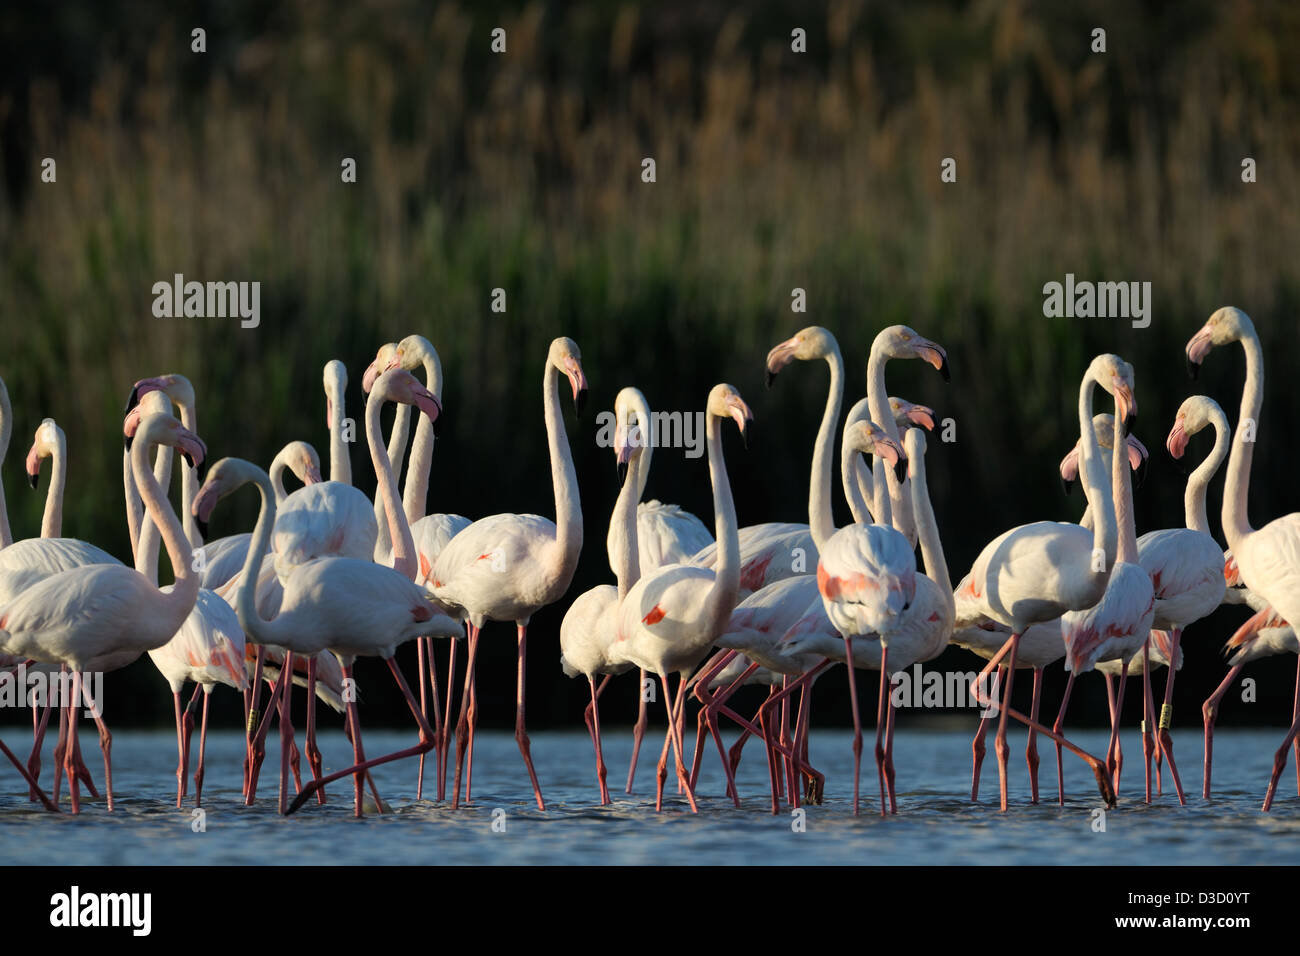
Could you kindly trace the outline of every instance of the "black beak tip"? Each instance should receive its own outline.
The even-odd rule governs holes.
[[[1194,361],[1189,357],[1186,361],[1187,370],[1189,377],[1192,381],[1197,381],[1199,374],[1200,364]]]
[[[443,426],[443,415],[441,407],[439,405],[439,413],[432,421],[431,425],[433,434],[437,437],[441,435]]]
[[[129,394],[124,410],[124,414],[128,414],[139,402],[138,387],[133,385]]]
[[[1124,428],[1126,433],[1127,434],[1132,432],[1137,420],[1137,412],[1130,412],[1126,419]]]
[[[740,430],[743,445],[746,450],[748,450],[750,433],[752,427],[750,422],[746,422]]]
[[[907,463],[906,459],[900,457],[894,465],[895,475],[900,484],[907,478]]]
[[[943,357],[939,371],[945,383],[950,383],[950,370],[948,361],[946,357]]]
[[[770,369],[766,369],[764,379],[765,388],[770,389],[777,377],[777,373]]]
[[[124,435],[123,438],[124,445],[124,449],[128,452],[130,451],[132,446],[133,440],[133,436]]]
[[[1135,489],[1140,489],[1146,478],[1148,470],[1148,458],[1142,458],[1138,466],[1135,477],[1134,485]]]
[[[182,455],[185,460],[190,467],[193,468],[195,467],[194,462],[191,456],[187,451],[183,451]]]
[[[586,404],[587,396],[587,388],[582,388],[577,393],[575,399],[575,406],[577,418],[581,418]]]
[[[1069,497],[1072,493],[1074,485],[1074,481],[1065,479],[1063,476],[1060,480],[1063,492],[1065,496]]]
[[[29,484],[32,489],[36,489],[38,485],[39,473],[30,473],[27,475]]]
[[[195,522],[201,536],[205,540],[207,539],[209,526],[207,521],[196,517]]]
[[[629,471],[628,463],[620,461],[616,463],[616,474],[618,483],[620,487],[625,483],[627,475]]]

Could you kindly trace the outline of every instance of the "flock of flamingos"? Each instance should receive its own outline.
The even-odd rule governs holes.
[[[1079,439],[1059,466],[1063,479],[1082,482],[1089,506],[1079,524],[1035,520],[989,541],[964,579],[952,585],[927,488],[925,456],[931,410],[887,395],[884,369],[890,360],[922,359],[948,378],[945,349],[902,325],[878,333],[868,359],[868,394],[846,415],[839,466],[854,523],[837,530],[832,517],[833,456],[844,391],[844,362],[832,333],[814,325],[775,346],[766,358],[767,385],[793,360],[826,362],[830,386],[811,461],[808,523],[738,526],[722,448],[729,419],[745,437],[752,412],[735,387],[721,383],[708,392],[705,421],[715,534],[677,506],[641,501],[650,472],[652,414],[640,390],[625,387],[616,397],[613,447],[622,484],[605,539],[614,583],[599,586],[574,599],[561,627],[561,665],[591,687],[587,714],[602,805],[610,801],[600,735],[599,696],[611,677],[639,669],[643,691],[627,788],[630,794],[646,723],[647,681],[660,680],[669,724],[658,763],[656,808],[660,810],[671,757],[679,791],[695,811],[695,783],[709,735],[716,744],[732,801],[741,805],[733,774],[746,738],[760,738],[767,752],[772,804],[821,801],[824,779],[808,762],[809,713],[813,681],[833,663],[880,672],[875,749],[883,814],[896,811],[889,678],[957,643],[988,661],[973,688],[985,710],[973,743],[972,800],[977,798],[986,732],[994,724],[1002,810],[1008,807],[1008,717],[1030,727],[1026,757],[1036,803],[1039,735],[1055,743],[1060,801],[1062,748],[1091,766],[1103,800],[1113,806],[1121,765],[1118,726],[1128,675],[1142,681],[1146,801],[1151,801],[1151,763],[1167,764],[1180,802],[1185,801],[1170,738],[1172,690],[1183,630],[1225,602],[1248,604],[1254,613],[1229,640],[1232,670],[1205,705],[1204,792],[1209,794],[1212,728],[1218,702],[1248,660],[1300,649],[1290,622],[1300,616],[1300,512],[1252,529],[1247,512],[1250,467],[1262,404],[1263,350],[1250,318],[1234,307],[1216,310],[1185,347],[1193,372],[1215,346],[1241,343],[1247,371],[1236,433],[1214,400],[1196,395],[1183,402],[1167,440],[1169,453],[1182,458],[1191,435],[1212,427],[1214,447],[1186,482],[1184,527],[1135,533],[1130,476],[1147,452],[1127,431],[1137,408],[1133,367],[1112,353],[1093,358],[1079,383]],[[525,730],[525,665],[529,619],[568,591],[584,539],[584,519],[562,411],[561,378],[580,409],[588,386],[577,344],[564,336],[551,342],[543,371],[543,402],[556,518],[504,513],[475,520],[425,510],[443,380],[437,352],[416,334],[381,348],[364,374],[366,440],[379,485],[374,502],[351,486],[344,403],[346,372],[337,360],[324,369],[331,475],[322,481],[317,453],[301,440],[286,445],[266,471],[246,459],[222,458],[201,475],[206,449],[197,432],[194,389],[181,374],[146,378],[132,386],[124,427],[124,478],[133,567],[87,542],[61,536],[65,437],[51,418],[39,425],[25,467],[34,488],[45,457],[53,470],[40,537],[14,542],[0,496],[0,670],[41,670],[61,682],[52,799],[39,782],[42,745],[55,697],[33,708],[34,748],[26,764],[0,742],[34,800],[55,812],[64,775],[75,814],[81,785],[99,796],[78,746],[77,723],[83,700],[99,729],[107,806],[112,810],[111,737],[83,676],[116,670],[147,652],[173,691],[177,734],[177,806],[186,796],[194,712],[202,690],[202,726],[193,784],[201,801],[209,693],[220,683],[243,692],[248,720],[243,795],[252,805],[272,719],[280,734],[279,810],[291,814],[337,780],[352,778],[356,815],[363,813],[372,766],[418,756],[417,798],[422,797],[425,755],[435,758],[437,798],[445,801],[456,690],[460,689],[451,807],[470,799],[477,712],[475,658],[487,622],[515,622],[518,653],[516,737],[539,809],[545,809]],[[418,743],[393,754],[365,756],[352,665],[360,654],[383,657],[418,726]],[[1105,756],[1090,755],[1060,734],[1075,677],[1092,669],[1106,674],[1113,728]],[[253,485],[262,503],[252,532],[205,541],[208,521],[221,499]],[[355,764],[326,775],[316,739],[316,699],[344,714]],[[1039,721],[1042,669],[1062,659],[1070,678],[1053,727]],[[312,779],[303,784],[289,705],[294,685],[307,687],[305,748]],[[1206,511],[1206,487],[1227,458],[1221,527],[1229,552],[1214,539]],[[1275,758],[1263,808],[1268,811],[1300,724],[1300,708]],[[420,688],[413,694],[393,655],[408,640],[417,640]],[[1032,708],[1026,716],[1008,706],[1018,669],[1033,670]],[[748,682],[771,688],[750,719],[727,703]],[[855,680],[851,680],[855,760],[854,813],[858,812],[862,733]],[[182,458],[182,515],[175,514],[167,490],[177,450]],[[690,768],[685,743],[686,703],[692,695],[700,704]],[[0,457],[12,436],[11,406],[0,382]],[[741,737],[729,752],[719,732],[722,716],[740,725]],[[159,546],[166,548],[175,580],[158,586]],[[1092,413],[1097,386],[1113,398],[1113,415]],[[433,638],[447,638],[445,677],[440,686]],[[1170,668],[1158,709],[1149,673]],[[417,419],[404,490],[398,486],[413,417]],[[394,426],[385,442],[380,410],[396,402]],[[286,494],[286,469],[303,484]]]

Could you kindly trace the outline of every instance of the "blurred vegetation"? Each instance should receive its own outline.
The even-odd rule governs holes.
[[[190,376],[199,394],[199,426],[213,453],[267,461],[287,439],[305,438],[327,453],[320,369],[337,356],[351,369],[350,413],[360,421],[360,374],[380,344],[418,330],[437,346],[446,370],[446,428],[436,450],[429,508],[475,517],[503,510],[553,514],[537,383],[548,340],[563,333],[579,341],[598,409],[625,384],[639,385],[657,409],[698,409],[711,383],[732,381],[755,406],[757,443],[727,445],[741,522],[806,519],[807,466],[827,381],[824,368],[793,368],[766,395],[760,388],[765,350],[808,323],[836,333],[850,366],[848,404],[865,390],[865,356],[877,330],[901,321],[948,347],[954,380],[948,387],[922,362],[890,365],[890,390],[957,419],[956,444],[930,443],[931,483],[954,581],[993,534],[1028,519],[1076,517],[1083,504],[1061,500],[1053,468],[1075,439],[1077,381],[1092,353],[1117,350],[1137,367],[1141,435],[1153,449],[1153,475],[1138,497],[1139,530],[1182,523],[1182,478],[1159,449],[1188,384],[1180,348],[1216,306],[1235,303],[1252,315],[1273,358],[1251,502],[1257,521],[1297,507],[1285,446],[1300,420],[1287,372],[1300,298],[1300,8],[1284,2],[1243,3],[769,2],[738,13],[717,2],[431,5],[410,1],[176,4],[142,0],[0,10],[0,140],[5,186],[0,192],[0,364],[17,420],[5,478],[16,536],[36,533],[41,501],[21,487],[20,456],[46,414],[67,430],[71,460],[64,532],[126,554],[118,461],[121,402],[134,379],[173,370]],[[1079,279],[1151,281],[1153,324],[1139,331],[1120,319],[1044,319],[1041,286],[1072,271]],[[261,281],[261,328],[241,331],[235,319],[154,319],[151,286],[172,278]],[[587,546],[571,595],[609,578],[602,540],[616,488],[591,422],[568,418],[587,522]],[[576,727],[583,687],[563,681],[555,664],[561,604],[536,616],[530,708],[537,722]],[[662,450],[649,491],[712,520],[705,464]],[[1227,618],[1190,634],[1185,715],[1216,681]],[[484,720],[507,719],[513,649],[504,633],[486,645]],[[1237,351],[1210,358],[1200,386],[1235,417],[1244,367]],[[166,721],[167,697],[147,661],[133,667],[139,700],[109,710]],[[1260,696],[1276,718],[1289,711],[1289,670],[1279,665]],[[252,497],[219,510],[214,535],[251,526]],[[400,702],[369,696],[377,714],[401,720]],[[825,691],[822,718],[842,716],[839,692]],[[358,485],[373,489],[363,448],[356,451]],[[40,160],[57,159],[57,185],[40,182]],[[790,312],[792,288],[807,289],[808,314]],[[1107,53],[1089,52],[1093,26],[1107,29]],[[207,53],[190,52],[192,27],[207,29]],[[942,158],[956,158],[958,182],[940,183]],[[505,27],[508,53],[490,53],[490,32]],[[342,158],[357,159],[358,182],[340,182]],[[1258,161],[1258,183],[1241,183],[1244,156]],[[507,290],[508,312],[490,312],[492,288]],[[807,54],[791,52],[792,28],[807,30]],[[657,183],[641,182],[642,158],[657,160]]]

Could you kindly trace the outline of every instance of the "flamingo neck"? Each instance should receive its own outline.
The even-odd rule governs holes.
[[[875,458],[872,467],[873,483],[876,496],[877,516],[881,524],[889,523],[914,545],[916,540],[914,518],[906,491],[906,480],[900,483],[892,469],[881,458]],[[873,342],[867,368],[868,388],[868,400],[871,420],[881,427],[896,442],[900,442],[900,433],[889,406],[885,380],[885,366],[890,358]],[[886,516],[884,504],[887,499],[890,505]]]
[[[138,553],[138,540],[143,522],[144,513],[143,504],[136,489],[131,464],[131,452],[123,450],[123,481],[127,520],[132,556]]]
[[[1235,439],[1232,444],[1228,460],[1222,512],[1222,527],[1230,549],[1237,551],[1240,540],[1253,531],[1249,521],[1247,503],[1248,486],[1259,417],[1262,409],[1264,374],[1262,349],[1257,334],[1252,330],[1240,339],[1246,358],[1246,375]]]
[[[1228,453],[1231,440],[1231,429],[1226,417],[1221,411],[1213,410],[1210,415],[1215,432],[1215,442],[1211,451],[1189,477],[1185,493],[1185,522],[1187,527],[1211,536],[1206,503],[1208,485],[1221,466]]]
[[[854,522],[858,524],[872,524],[867,495],[862,487],[870,488],[870,474],[867,469],[861,453],[846,442],[841,447],[841,476],[844,490]]]
[[[381,421],[381,410],[384,403],[377,390],[372,392],[367,402],[365,420],[367,441],[377,478],[378,492],[384,503],[392,546],[392,567],[406,578],[414,581],[418,571],[415,545],[409,523],[399,504],[397,483],[385,448],[381,443],[382,428]]]
[[[427,493],[435,440],[432,423],[428,416],[420,415],[418,421],[414,442],[412,446],[403,499],[403,506],[408,522],[413,524],[425,516],[427,507]],[[440,359],[430,345],[424,352],[423,364],[425,371],[427,387],[441,403],[443,390],[443,375]]]
[[[925,454],[909,455],[909,462],[913,472],[910,477],[913,511],[917,521],[918,537],[926,574],[938,587],[949,607],[955,612],[952,584],[928,489],[928,481],[925,463]]]
[[[611,569],[616,577],[618,588],[618,599],[620,604],[640,577],[638,528],[637,523],[637,508],[645,465],[645,455],[644,451],[631,466],[635,473],[625,476],[611,518],[606,544]]]
[[[1126,435],[1122,418],[1117,409],[1114,419],[1114,440],[1111,463],[1111,480],[1117,530],[1116,563],[1138,564],[1138,555],[1133,508],[1129,461],[1126,452]]]
[[[283,478],[287,465],[284,449],[273,458],[269,473],[269,477],[275,500],[278,506],[282,504],[287,495],[283,482]]]
[[[4,382],[0,379],[0,465],[3,465],[11,439],[13,426],[10,400]],[[13,543],[4,492],[2,476],[0,476],[0,550]]]
[[[1096,381],[1091,371],[1085,374],[1080,386],[1078,411],[1081,437],[1080,478],[1089,501],[1093,520],[1094,551],[1100,550],[1105,554],[1107,568],[1113,562],[1117,547],[1116,517],[1112,508],[1106,507],[1104,503],[1108,500],[1106,476],[1102,453],[1092,422],[1093,397]]]
[[[835,431],[841,409],[843,394],[844,365],[838,344],[832,341],[832,346],[825,358],[830,370],[830,380],[826,404],[815,442],[811,470],[809,496],[809,525],[814,542],[820,550],[835,532],[832,504],[832,466]]]
[[[158,526],[148,515],[142,513],[138,534],[137,550],[135,554],[135,569],[141,573],[154,585],[158,584],[161,539]],[[171,446],[156,446],[155,459],[152,473],[165,499],[169,493],[174,452]]]
[[[56,429],[55,445],[51,457],[52,472],[44,509],[41,528],[41,538],[61,537],[63,510],[63,503],[66,481],[66,441],[62,432]]]
[[[576,567],[582,541],[583,527],[576,476],[560,406],[558,369],[548,359],[543,379],[544,416],[547,435],[556,513],[557,541],[562,557],[560,577],[569,579]]]
[[[182,521],[186,536],[193,548],[202,547],[204,543],[195,519],[191,512],[191,507],[198,490],[197,471],[182,460],[181,478],[182,498]],[[180,406],[180,421],[185,428],[198,435],[197,417],[195,405],[183,402]]]
[[[192,566],[193,552],[182,526],[155,477],[148,469],[147,451],[151,443],[146,435],[134,443],[132,450],[132,468],[149,520],[159,528],[174,574],[174,584],[170,591],[159,592],[162,614],[156,615],[169,623],[174,620],[177,630],[193,609],[199,592],[199,579]],[[170,446],[164,446],[166,451],[170,452]]]
[[[330,429],[330,480],[352,486],[352,471],[349,454],[343,431],[343,426],[345,415],[345,395],[341,389],[329,396],[331,414]]]
[[[723,419],[711,414],[706,414],[706,439],[715,518],[715,537],[718,545],[714,579],[705,602],[705,625],[709,635],[716,636],[729,619],[738,598],[741,560],[735,507],[721,445],[721,431]]]
[[[242,569],[240,583],[236,594],[235,609],[242,628],[255,644],[280,644],[281,616],[269,621],[262,618],[257,608],[258,579],[264,557],[268,553],[277,510],[272,487],[268,475],[251,463],[243,462],[242,466],[247,472],[246,482],[250,481],[257,486],[260,497],[260,507]]]
[[[637,502],[641,501],[644,497],[648,482],[655,440],[652,413],[641,392],[635,391],[633,401],[640,425],[642,449],[637,469],[638,478],[637,485]]]
[[[411,406],[398,403],[387,445],[387,455],[395,476],[400,474],[405,457],[409,433]],[[374,500],[374,512],[378,531],[376,554],[386,554],[391,552],[392,542],[389,532],[382,494],[376,494]],[[408,472],[408,484],[411,477]]]

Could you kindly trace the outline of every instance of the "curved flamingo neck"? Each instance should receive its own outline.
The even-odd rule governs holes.
[[[199,592],[199,579],[192,566],[193,553],[182,527],[158,482],[148,468],[147,450],[152,443],[147,433],[138,437],[132,448],[132,469],[148,516],[159,529],[173,569],[175,582],[169,592],[158,592],[164,615],[169,619],[174,619],[177,630],[194,607]]]
[[[875,493],[877,518],[881,524],[888,523],[905,535],[914,546],[916,540],[914,519],[904,485],[882,459],[874,458],[872,467],[873,483]],[[889,406],[885,380],[885,367],[890,357],[879,348],[878,340],[873,342],[867,365],[868,391],[868,404],[871,420],[877,423],[896,442],[900,441],[900,433]],[[884,506],[886,499],[891,504],[886,518]]]
[[[142,514],[138,534],[137,549],[135,553],[135,568],[156,586],[159,578],[159,570],[161,538],[158,526],[143,510],[142,501]],[[152,476],[159,486],[165,499],[169,493],[174,452],[170,446],[156,446]]]
[[[841,451],[841,476],[846,498],[855,523],[860,524],[868,524],[872,523],[868,500],[858,479],[864,477],[870,480],[862,454],[848,443],[844,441]]]
[[[1114,438],[1111,461],[1111,477],[1114,512],[1117,529],[1117,542],[1115,563],[1138,564],[1138,557],[1129,462],[1125,450],[1127,446],[1123,419],[1117,410],[1114,419]]]
[[[734,502],[721,445],[722,419],[712,414],[706,414],[706,435],[715,520],[715,537],[718,545],[714,579],[704,605],[705,625],[710,635],[717,635],[730,617],[738,598],[740,575],[740,550]]]
[[[3,465],[11,441],[13,424],[11,404],[4,381],[0,379],[0,466]],[[13,543],[4,492],[2,475],[0,475],[0,550]]]
[[[1093,524],[1094,551],[1099,549],[1105,554],[1107,568],[1113,562],[1117,546],[1116,516],[1112,508],[1104,506],[1108,500],[1106,474],[1101,450],[1092,421],[1093,394],[1097,382],[1090,369],[1085,374],[1080,386],[1078,412],[1081,438],[1080,477],[1090,504]]]
[[[654,433],[652,413],[644,396],[639,390],[634,390],[632,401],[637,415],[641,433],[642,447],[637,469],[638,476],[636,489],[638,502],[644,498],[649,476],[654,447]]]
[[[955,612],[955,603],[950,576],[929,493],[924,451],[913,455],[909,448],[909,462],[912,469],[910,480],[913,511],[916,518],[919,542],[926,574],[938,587],[949,607]]]
[[[562,556],[558,576],[569,579],[576,567],[582,543],[583,525],[575,470],[564,424],[559,395],[559,371],[548,358],[543,378],[544,411],[556,512],[557,543]]]
[[[427,507],[427,496],[435,439],[432,423],[427,416],[421,415],[418,420],[415,437],[412,447],[403,498],[403,506],[408,522],[413,524],[425,516]],[[443,389],[443,375],[440,359],[434,349],[425,340],[422,359],[426,377],[426,385],[441,404]]]
[[[407,519],[399,504],[397,483],[385,447],[380,443],[382,434],[381,411],[384,401],[377,390],[372,392],[367,402],[365,423],[367,440],[378,483],[378,492],[384,503],[392,545],[392,567],[413,582],[419,570],[414,539]]]
[[[271,483],[266,473],[252,463],[230,460],[227,467],[240,467],[243,483],[254,482],[260,494],[260,508],[243,565],[241,580],[236,594],[235,609],[241,625],[250,639],[259,644],[278,644],[284,627],[277,625],[279,617],[270,621],[263,619],[258,611],[256,599],[259,575],[263,559],[268,553],[277,510]]]
[[[41,528],[41,537],[50,538],[62,536],[63,503],[66,481],[66,439],[61,430],[55,429],[55,443],[51,456],[51,481],[48,487]]]
[[[1246,356],[1246,375],[1235,439],[1232,444],[1228,460],[1222,512],[1222,526],[1229,548],[1236,550],[1241,539],[1253,532],[1248,516],[1247,499],[1249,481],[1259,417],[1262,409],[1264,374],[1262,350],[1258,336],[1253,329],[1239,338]]]
[[[133,560],[139,549],[139,536],[142,528],[144,515],[143,505],[135,485],[131,462],[130,451],[124,450],[123,457],[123,482],[127,521],[132,555]]]
[[[1211,451],[1189,477],[1185,493],[1185,519],[1186,527],[1212,536],[1208,517],[1206,500],[1208,485],[1221,466],[1228,453],[1231,440],[1231,429],[1226,417],[1219,409],[1212,409],[1210,415],[1215,434],[1215,442]]]
[[[197,471],[182,460],[181,478],[182,498],[182,521],[186,536],[192,547],[202,547],[203,540],[194,517],[191,512],[191,507],[198,490]],[[185,428],[198,435],[196,406],[189,403],[180,403],[180,421]]]
[[[611,569],[615,575],[618,587],[618,599],[620,604],[640,577],[639,546],[637,519],[637,506],[640,496],[639,489],[644,486],[645,456],[644,450],[632,464],[633,473],[625,476],[612,513],[606,545]]]
[[[814,543],[821,549],[835,532],[832,508],[833,458],[835,429],[841,410],[843,395],[844,365],[838,344],[832,337],[831,347],[825,357],[831,372],[827,400],[815,442],[811,468],[809,498],[809,524]]]
[[[387,445],[387,455],[392,469],[395,476],[401,473],[408,441],[411,407],[398,402]],[[391,552],[392,540],[389,531],[382,495],[376,493],[374,500],[374,511],[378,532],[376,548],[376,554],[386,554]],[[407,483],[411,480],[408,472]]]

